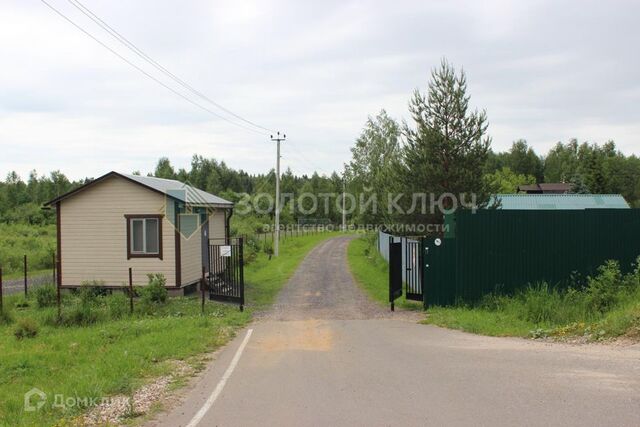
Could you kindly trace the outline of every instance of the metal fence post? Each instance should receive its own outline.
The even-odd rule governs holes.
[[[56,288],[56,296],[58,311],[58,319],[60,322],[61,318],[61,285],[61,276],[60,271],[61,263],[58,255],[56,262],[57,269]]]
[[[391,261],[391,245],[394,241],[394,237],[393,236],[389,236],[389,257],[388,255],[389,261],[389,282],[391,287],[393,275]],[[395,307],[394,300],[395,299],[391,298],[390,306],[390,310],[393,312],[395,311]]]
[[[52,283],[55,283],[56,281],[56,256],[55,252],[52,252],[52,279],[53,279]]]
[[[239,264],[240,272],[239,270],[240,288],[240,294],[241,292],[240,299],[241,299],[240,310],[242,312],[244,308],[245,299],[244,288],[244,266],[243,245],[244,241],[241,237],[239,240]]]
[[[2,280],[2,269],[0,266],[0,314],[3,313],[3,297]]]
[[[129,289],[130,309],[130,314],[133,314],[134,309],[133,296],[133,286],[132,273],[132,269],[130,266],[128,270],[129,282]]]
[[[24,261],[24,291],[25,297],[27,297],[28,289],[28,274],[27,259],[27,255],[25,254],[23,259]]]
[[[205,306],[205,266],[202,266],[202,276],[200,285],[201,289],[201,310],[202,314],[204,314]]]

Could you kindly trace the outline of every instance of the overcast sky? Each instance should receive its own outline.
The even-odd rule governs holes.
[[[408,118],[407,103],[413,89],[426,87],[429,71],[444,57],[466,71],[473,106],[487,110],[494,150],[506,150],[514,139],[525,138],[540,153],[571,137],[600,143],[612,139],[625,154],[640,153],[640,42],[640,2],[584,1],[379,1],[176,1],[128,1],[80,0],[89,9],[165,67],[226,108],[262,126],[287,132],[288,139],[283,145],[283,165],[299,173],[339,170],[350,157],[349,150],[368,116],[384,108],[396,119]],[[273,168],[276,148],[267,137],[238,127],[198,109],[129,66],[46,7],[40,0],[2,0],[0,11],[0,177],[16,169],[25,179],[32,168],[41,173],[59,169],[72,178],[94,177],[111,170],[150,172],[160,156],[168,156],[177,167],[187,167],[194,153],[223,160],[232,167],[255,173]],[[73,7],[67,0],[46,1],[130,60],[173,87],[178,86],[147,65]]]

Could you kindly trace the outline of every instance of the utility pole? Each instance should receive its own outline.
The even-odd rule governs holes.
[[[345,208],[346,202],[345,204],[346,194],[346,181],[344,175],[343,177],[343,184],[342,205],[342,231],[346,233],[346,212]]]
[[[286,136],[284,133],[281,138],[279,130],[275,138],[271,134],[271,140],[277,142],[276,176],[276,189],[275,212],[275,227],[274,250],[274,256],[278,257],[279,253],[279,246],[280,224],[280,156],[280,143],[286,140]]]

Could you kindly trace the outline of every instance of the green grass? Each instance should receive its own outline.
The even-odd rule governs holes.
[[[625,336],[635,339],[640,339],[640,296],[636,296],[634,300],[609,312],[598,320],[588,321],[581,319],[567,323],[537,322],[523,319],[518,313],[507,311],[497,311],[474,307],[433,307],[428,310],[428,317],[423,321],[426,323],[473,333],[491,336],[509,336],[539,338],[546,336],[560,339],[572,337],[583,337],[588,341]]]
[[[300,263],[312,248],[324,240],[340,234],[336,232],[328,232],[283,239],[280,243],[280,257],[270,257],[264,253],[258,253],[256,257],[245,269],[245,275],[247,303],[250,308],[262,310],[272,303],[282,287],[293,274]]]
[[[495,312],[479,309],[464,307],[434,307],[428,309],[428,316],[424,323],[455,329],[462,330],[468,332],[492,336],[519,336],[524,337],[529,336],[531,331],[536,329],[536,325],[531,322],[519,319],[509,313]]]
[[[184,359],[197,363],[197,356],[225,344],[236,331],[251,320],[252,311],[266,309],[309,251],[321,241],[336,235],[336,233],[325,233],[282,240],[280,257],[269,260],[267,255],[261,253],[245,268],[246,290],[248,310],[240,312],[236,306],[207,301],[205,316],[200,315],[199,297],[169,298],[166,303],[145,307],[141,299],[136,300],[136,314],[130,315],[128,311],[128,300],[122,294],[96,298],[89,303],[88,314],[82,310],[82,298],[78,295],[64,295],[63,316],[68,322],[85,321],[86,326],[60,326],[56,324],[56,307],[39,308],[34,291],[27,299],[20,295],[5,296],[4,306],[11,323],[7,324],[0,315],[0,425],[54,425],[62,420],[72,421],[88,409],[82,406],[65,409],[53,407],[55,394],[92,399],[119,394],[130,394],[146,382],[171,371],[171,360]],[[37,412],[23,412],[23,395],[35,386],[49,395],[47,404]],[[16,339],[15,332],[19,325],[26,322],[27,327],[35,323],[37,334],[34,338]]]
[[[451,307],[433,307],[428,310],[428,318],[423,322],[462,330],[469,332],[495,336],[552,337],[560,339],[580,337],[590,341],[616,337],[624,335],[635,338],[640,338],[640,268],[626,275],[621,274],[618,263],[610,261],[600,267],[597,275],[588,278],[588,284],[584,288],[576,289],[557,290],[545,284],[530,286],[512,296],[498,295],[488,295],[481,301],[474,305]]]
[[[23,256],[26,254],[28,258],[28,265],[29,275],[32,275],[39,271],[44,270],[50,272],[53,265],[52,255],[55,249],[55,242],[56,236],[55,225],[50,225],[8,224],[0,223],[0,236],[2,236],[2,244],[0,247],[0,265],[3,270],[3,277],[7,279],[21,277],[23,269]]]
[[[120,320],[98,319],[96,323],[83,327],[75,326],[67,327],[50,325],[56,316],[56,308],[36,308],[35,298],[29,298],[29,308],[11,309],[15,322],[0,328],[0,419],[3,425],[52,425],[61,418],[72,419],[87,408],[75,407],[64,410],[52,406],[55,394],[93,398],[130,393],[149,379],[166,373],[169,369],[168,360],[185,359],[201,353],[210,351],[223,344],[231,337],[236,329],[246,324],[250,319],[249,313],[242,313],[235,307],[208,302],[205,316],[201,316],[198,298],[172,298],[167,303],[157,307],[153,316],[127,314]],[[23,412],[23,394],[35,386],[49,395],[48,403],[38,412]],[[38,331],[35,338],[16,339],[14,332],[20,319],[30,319],[36,323]],[[11,307],[24,297],[12,296],[5,299],[5,307]],[[67,296],[64,309],[65,313],[73,310],[74,301]],[[93,309],[104,315],[100,307]],[[105,304],[112,297],[105,297]]]
[[[388,263],[382,258],[378,252],[372,235],[365,235],[357,239],[352,240],[348,247],[348,260],[349,266],[356,280],[369,295],[373,299],[382,305],[389,305],[389,280]],[[396,307],[411,310],[421,310],[422,304],[418,302],[407,300],[403,296],[396,301]]]

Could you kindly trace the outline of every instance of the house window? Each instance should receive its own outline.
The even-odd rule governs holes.
[[[125,215],[127,223],[127,258],[148,257],[153,257],[162,259],[162,215]]]

